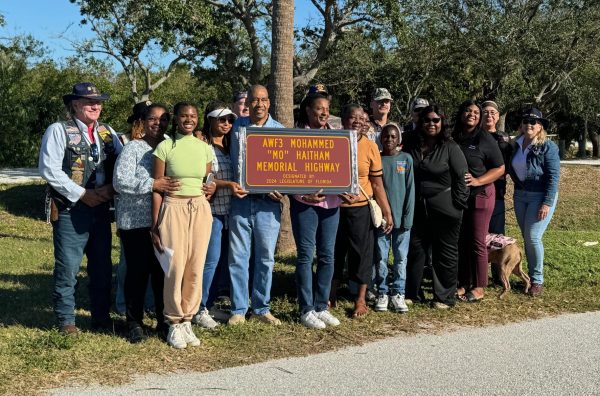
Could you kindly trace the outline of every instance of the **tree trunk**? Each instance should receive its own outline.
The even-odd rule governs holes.
[[[271,76],[270,82],[271,104],[271,109],[273,117],[284,125],[289,128],[293,127],[293,65],[294,47],[293,43],[294,33],[294,0],[277,0],[273,2],[272,35]]]
[[[587,117],[586,118],[584,122],[584,130],[579,132],[578,141],[578,150],[577,157],[580,158],[585,158],[586,156],[586,138],[588,126]]]
[[[496,129],[504,132],[508,133],[508,131],[506,131],[506,119],[507,113],[501,113],[501,115],[497,124]]]
[[[289,128],[293,127],[293,67],[294,45],[293,41],[294,35],[294,0],[273,0],[272,35],[271,71],[270,85],[271,109],[273,117],[285,126]],[[286,197],[283,201],[283,209],[281,221],[281,227],[278,244],[278,254],[289,254],[295,252],[295,246],[291,228],[291,221],[289,211],[289,201]]]
[[[600,136],[597,132],[590,130],[588,135],[590,140],[592,144],[592,157],[596,158],[600,157],[599,152],[600,146],[599,148],[600,140]]]

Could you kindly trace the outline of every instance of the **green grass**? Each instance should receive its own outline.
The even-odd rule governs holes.
[[[559,206],[545,236],[546,256],[545,278],[546,291],[543,298],[533,299],[523,296],[520,281],[513,278],[513,291],[503,300],[496,299],[501,289],[490,288],[481,304],[461,304],[451,311],[436,311],[424,306],[413,306],[407,315],[372,312],[363,319],[353,320],[348,317],[351,307],[351,302],[343,302],[334,312],[343,322],[339,328],[320,331],[308,330],[299,324],[296,310],[293,268],[294,257],[280,258],[274,276],[272,309],[285,322],[283,326],[275,328],[253,323],[233,328],[222,326],[213,333],[195,329],[203,342],[203,347],[176,352],[154,336],[141,345],[131,345],[119,334],[103,335],[86,332],[77,337],[66,337],[59,334],[54,326],[50,295],[52,286],[53,255],[50,226],[45,224],[42,208],[44,186],[40,185],[0,186],[0,393],[30,393],[71,383],[96,383],[113,384],[128,381],[133,374],[152,372],[164,373],[179,370],[207,371],[282,357],[306,355],[363,343],[390,336],[454,330],[470,326],[482,326],[513,322],[566,312],[579,312],[600,309],[600,245],[585,247],[583,242],[600,240],[600,204],[594,182],[600,179],[600,168],[571,167],[563,169]],[[79,279],[77,321],[81,329],[89,328],[88,298],[84,263]],[[509,234],[519,237],[514,216],[510,211],[507,221]],[[118,242],[113,238],[113,262],[118,262]],[[122,323],[122,317],[114,316],[118,323]],[[510,200],[506,207],[512,208]]]

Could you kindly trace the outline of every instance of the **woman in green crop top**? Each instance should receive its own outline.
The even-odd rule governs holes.
[[[159,193],[153,193],[152,214],[153,222],[152,233],[153,243],[158,251],[172,251],[172,257],[169,269],[165,274],[164,293],[164,316],[170,326],[166,341],[174,348],[184,348],[188,345],[195,346],[201,345],[191,327],[191,319],[198,311],[201,299],[203,270],[212,226],[211,210],[207,200],[215,189],[214,183],[203,190],[203,178],[211,171],[212,151],[206,143],[194,137],[193,133],[198,123],[198,113],[195,105],[185,102],[175,104],[173,125],[170,139],[165,140],[158,145],[154,153],[154,179],[166,175],[180,180],[181,188],[176,192],[164,196]]]

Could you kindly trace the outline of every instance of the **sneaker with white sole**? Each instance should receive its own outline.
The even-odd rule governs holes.
[[[325,329],[326,325],[322,320],[317,317],[317,313],[313,310],[311,310],[301,315],[300,320],[301,323],[306,327],[316,329]]]
[[[375,303],[375,305],[374,310],[378,312],[383,312],[388,310],[388,308],[389,300],[388,295],[383,294],[385,295],[379,295]]]
[[[405,313],[409,310],[405,300],[405,296],[402,294],[396,294],[391,297],[391,303],[392,307],[395,312]]]
[[[196,324],[206,329],[211,330],[215,329],[219,325],[211,316],[206,308],[201,308],[198,314],[192,318],[192,323]]]
[[[182,322],[184,323],[180,324],[183,337],[183,338],[187,345],[190,345],[196,347],[201,345],[201,343],[199,339],[198,339],[193,331],[192,327],[191,322]]]
[[[327,310],[323,310],[325,311],[316,312],[316,317],[319,319],[328,326],[338,326],[340,325],[340,321]]]
[[[182,349],[186,348],[187,344],[183,336],[183,329],[181,328],[181,324],[171,324],[168,331],[167,338],[167,343],[172,347],[178,349]]]

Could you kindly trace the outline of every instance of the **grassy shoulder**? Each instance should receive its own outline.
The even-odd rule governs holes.
[[[202,347],[176,351],[154,336],[141,345],[130,345],[121,334],[102,335],[85,332],[77,337],[63,337],[54,327],[51,300],[53,258],[51,228],[44,223],[42,209],[43,185],[0,186],[0,335],[0,393],[29,393],[76,382],[112,384],[126,381],[134,374],[151,372],[162,373],[184,370],[204,371],[259,362],[276,358],[307,355],[359,344],[390,336],[456,330],[462,327],[494,325],[568,312],[580,312],[600,309],[600,245],[584,246],[585,241],[597,241],[600,237],[600,206],[594,181],[600,179],[600,169],[589,167],[569,167],[562,170],[559,206],[544,239],[546,248],[545,293],[542,298],[532,299],[524,295],[519,280],[513,278],[513,291],[503,301],[497,298],[501,290],[490,288],[481,304],[461,304],[449,311],[435,311],[426,306],[414,305],[407,315],[371,312],[363,319],[350,319],[351,302],[343,302],[333,313],[343,321],[340,327],[321,331],[309,330],[300,325],[296,310],[293,257],[279,258],[274,277],[272,310],[285,322],[283,326],[275,328],[251,322],[234,328],[222,326],[212,333],[195,328],[203,343]],[[89,327],[86,277],[83,268],[79,280],[77,322],[84,329]],[[513,214],[509,211],[507,221],[509,234],[519,236]],[[118,262],[118,242],[113,239],[113,262]],[[510,200],[506,207],[512,208]]]

